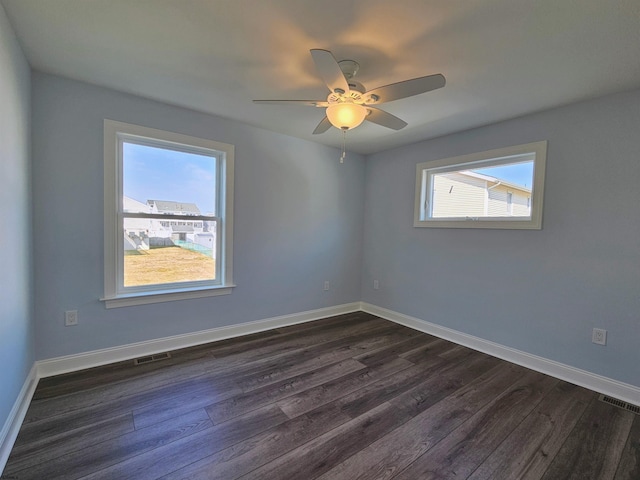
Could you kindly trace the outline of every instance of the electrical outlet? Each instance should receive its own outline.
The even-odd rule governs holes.
[[[376,290],[380,289],[379,288],[379,281],[376,279],[374,279],[373,282],[373,288]]]
[[[78,314],[77,310],[71,310],[69,311],[65,311],[65,326],[73,326],[78,325]]]
[[[328,291],[330,288],[330,283],[329,281],[325,281],[324,284],[324,288],[323,286],[324,291]]]
[[[595,328],[593,328],[592,335],[592,343],[602,345],[606,345],[607,335],[607,330],[603,329]]]

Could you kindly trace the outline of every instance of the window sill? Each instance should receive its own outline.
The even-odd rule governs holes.
[[[225,285],[217,287],[204,287],[200,289],[176,290],[167,291],[147,292],[121,295],[114,297],[99,299],[104,302],[107,309],[148,304],[181,300],[218,296],[231,294],[235,285]]]
[[[414,227],[421,228],[439,228],[496,229],[512,229],[517,230],[522,229],[541,230],[542,226],[540,221],[531,220],[530,218],[524,218],[520,219],[510,218],[502,220],[487,218],[480,218],[476,219],[453,219],[439,220],[435,219],[425,220],[419,220],[414,222]]]

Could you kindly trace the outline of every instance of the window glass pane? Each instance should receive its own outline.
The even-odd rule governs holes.
[[[459,170],[449,170],[443,173],[429,173],[431,191],[430,218],[477,218],[500,217],[523,217],[528,218],[532,215],[530,209],[531,187],[533,180],[533,161],[527,161],[483,168],[477,168],[469,169],[467,165]]]
[[[127,142],[123,142],[123,206],[124,212],[216,215],[216,160],[214,156],[185,152]]]
[[[536,142],[423,162],[416,165],[416,184],[414,202],[414,226],[437,228],[542,229],[542,220],[547,141]]]
[[[186,221],[170,219],[160,220],[153,218],[124,218],[124,287],[200,281],[216,281],[217,236],[217,225],[215,221]]]

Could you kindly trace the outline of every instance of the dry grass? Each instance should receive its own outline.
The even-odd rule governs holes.
[[[137,254],[124,255],[124,286],[132,286],[202,280],[211,280],[215,274],[215,260],[205,255],[178,247],[167,247],[151,249]]]

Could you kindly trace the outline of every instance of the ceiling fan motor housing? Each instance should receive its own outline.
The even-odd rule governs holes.
[[[338,62],[338,64],[346,79],[349,80],[353,78],[357,73],[360,67],[360,65],[355,61],[346,59],[348,60],[342,60]]]
[[[360,104],[365,103],[365,99],[363,95],[359,92],[355,90],[351,90],[345,93],[333,92],[328,95],[327,100],[328,104],[347,103],[355,103]]]

